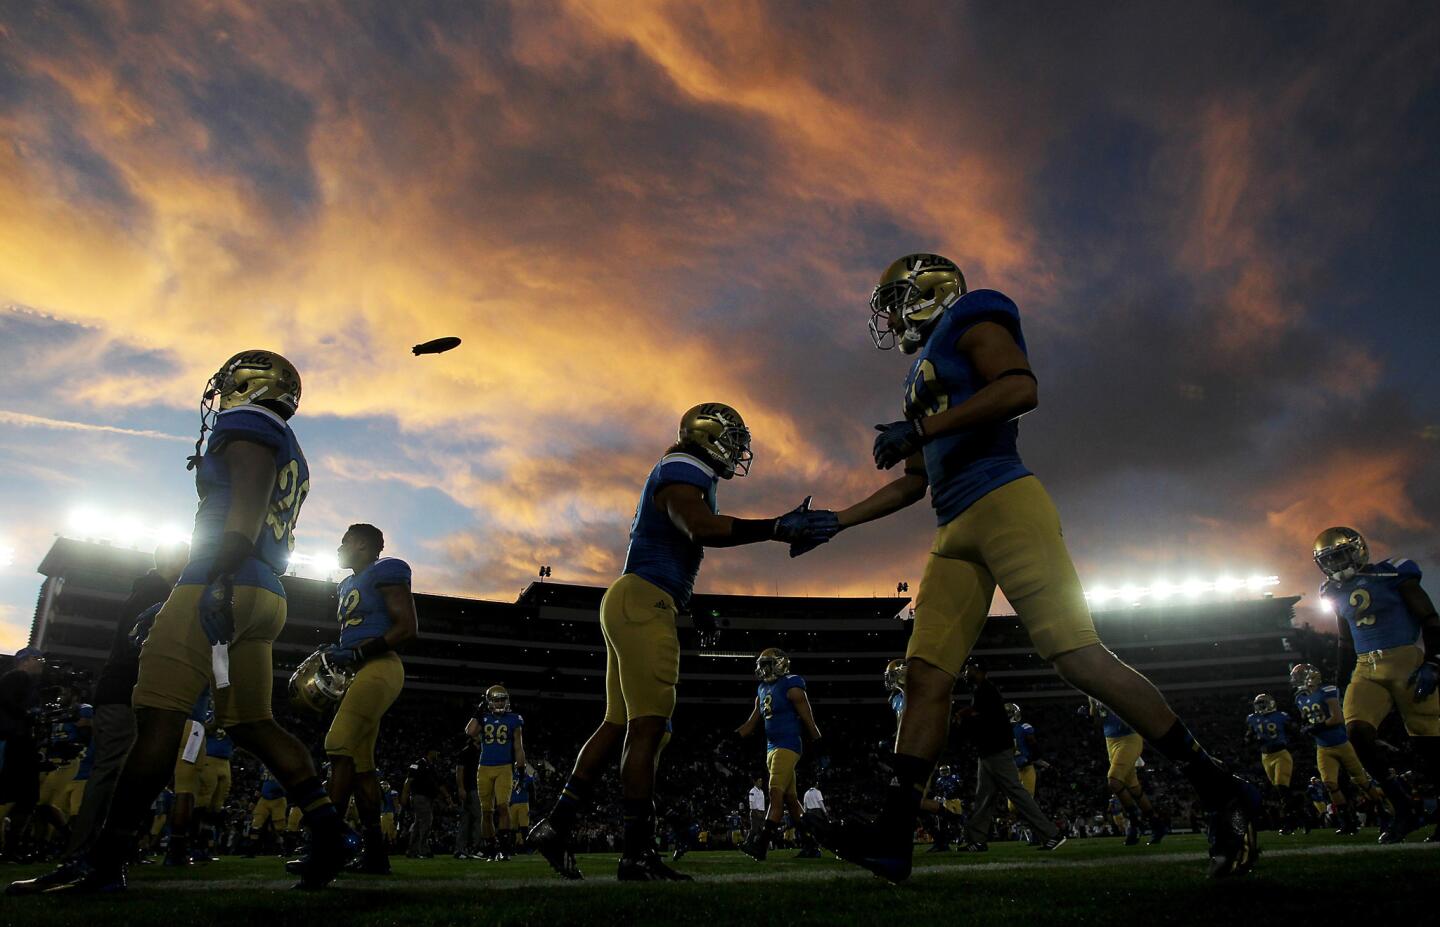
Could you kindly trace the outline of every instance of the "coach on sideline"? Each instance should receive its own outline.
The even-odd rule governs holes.
[[[140,648],[149,628],[136,629],[137,618],[166,600],[189,559],[189,545],[182,543],[160,545],[154,552],[154,568],[134,581],[130,596],[120,608],[109,657],[96,680],[91,701],[95,712],[92,724],[94,751],[93,766],[80,808],[73,823],[64,856],[69,858],[87,849],[105,817],[122,767],[136,737],[135,717],[131,705],[131,692],[138,677]]]
[[[960,710],[961,728],[978,753],[976,805],[966,825],[966,850],[985,851],[997,803],[1008,796],[1018,813],[1029,825],[1044,850],[1056,849],[1066,841],[1055,824],[1047,818],[1021,782],[1014,760],[1015,745],[1012,728],[1002,695],[993,683],[988,682],[983,668],[973,661],[965,665],[962,676],[973,692],[972,706]]]

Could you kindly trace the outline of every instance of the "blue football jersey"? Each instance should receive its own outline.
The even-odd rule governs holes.
[[[717,491],[719,478],[713,468],[694,456],[682,453],[670,453],[655,465],[647,479],[633,519],[623,573],[637,575],[671,594],[677,609],[683,609],[690,599],[704,553],[703,545],[694,542],[675,526],[668,515],[655,501],[655,496],[664,486],[674,483],[693,485],[701,489],[711,512],[718,512]]]
[[[970,291],[945,310],[913,363],[905,384],[904,410],[907,420],[937,414],[962,404],[987,384],[957,346],[966,331],[980,322],[996,322],[1008,330],[1024,353],[1026,348],[1016,303],[995,290]],[[1018,423],[1013,421],[983,425],[941,435],[925,444],[924,455],[932,503],[940,526],[948,523],[989,492],[1009,482],[1029,475],[1017,451]]]
[[[237,585],[256,586],[284,596],[279,577],[286,571],[294,544],[294,530],[302,505],[310,490],[308,466],[290,425],[276,414],[258,406],[243,406],[222,412],[217,416],[197,472],[196,483],[200,500],[191,541],[191,558],[178,584],[203,584],[224,533],[224,526],[230,510],[231,482],[226,460],[220,453],[231,441],[248,441],[269,448],[274,454],[276,477],[268,509],[256,542],[253,555],[238,569],[233,579]]]
[[[206,732],[205,756],[227,760],[233,757],[235,746],[233,739],[222,728]]]
[[[1107,805],[1107,813],[1113,817],[1124,813],[1123,805],[1117,797],[1112,795],[1109,799]]]
[[[531,796],[531,788],[535,780],[534,777],[523,771],[513,781],[510,804],[513,805],[529,804]]]
[[[1350,579],[1342,582],[1329,580],[1322,585],[1320,595],[1348,625],[1353,638],[1355,652],[1362,653],[1419,644],[1421,637],[1421,623],[1407,608],[1398,589],[1403,583],[1420,580],[1422,573],[1415,561],[1403,558],[1395,561],[1386,560],[1366,566]]]
[[[763,717],[768,749],[783,748],[798,752],[803,750],[800,716],[787,696],[791,689],[806,689],[804,678],[794,674],[789,674],[773,682],[760,682],[757,686],[757,696],[760,713]]]
[[[905,705],[905,696],[903,690],[898,690],[889,695],[889,704],[897,719],[902,715]]]
[[[1328,704],[1329,699],[1341,699],[1337,686],[1329,685],[1322,687],[1312,694],[1297,690],[1295,697],[1295,705],[1300,718],[1307,727],[1326,724],[1332,715],[1332,710]],[[1316,727],[1310,732],[1318,745],[1328,747],[1339,746],[1348,742],[1346,726],[1342,723],[1334,726]]]
[[[935,794],[943,800],[948,800],[960,796],[962,784],[959,776],[952,774],[947,776],[936,776],[933,785]]]
[[[514,761],[513,744],[515,733],[523,728],[523,718],[516,712],[495,713],[487,712],[480,719],[479,742],[481,749],[479,765],[486,766],[511,765]]]
[[[1034,760],[1029,743],[1029,738],[1033,737],[1035,732],[1032,725],[1024,722],[1012,724],[1012,730],[1015,746],[1014,760],[1017,767],[1022,768],[1032,764]]]
[[[1122,719],[1110,709],[1102,703],[1094,702],[1093,707],[1094,713],[1101,719],[1103,733],[1106,738],[1116,738],[1125,737],[1134,733],[1133,729]]]
[[[1328,789],[1323,782],[1316,782],[1308,785],[1306,789],[1306,795],[1311,801],[1323,804],[1328,804],[1331,800]]]
[[[285,793],[283,786],[266,770],[264,777],[261,784],[261,797],[265,799],[274,799],[284,797]]]
[[[1262,713],[1252,713],[1247,718],[1246,724],[1263,750],[1271,751],[1288,746],[1287,728],[1290,717],[1286,712],[1278,710]]]
[[[412,569],[404,560],[386,557],[378,559],[363,570],[342,580],[337,591],[340,632],[339,644],[343,647],[352,647],[364,641],[383,636],[394,625],[379,588],[390,585],[410,586]]]
[[[398,793],[392,789],[387,789],[382,791],[382,813],[395,813],[398,797]]]

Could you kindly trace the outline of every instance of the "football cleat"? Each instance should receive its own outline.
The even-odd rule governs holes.
[[[617,870],[617,881],[693,881],[693,877],[670,868],[660,858],[657,852],[652,849],[635,858],[621,856]]]
[[[949,852],[951,848],[948,844],[941,842],[935,842],[924,852],[929,853],[942,853]]]
[[[677,434],[677,443],[695,451],[704,459],[715,467],[719,476],[725,479],[748,475],[753,458],[750,433],[738,411],[723,403],[702,403],[684,412]]]
[[[793,859],[817,859],[822,858],[822,854],[820,850],[815,848],[809,848],[801,850]]]
[[[341,872],[360,850],[360,837],[350,828],[342,823],[339,827],[313,831],[308,835],[306,851],[293,870],[287,862],[286,870],[300,877],[294,888],[302,890],[314,890],[323,889]]]
[[[963,852],[976,853],[984,853],[989,851],[988,844],[981,841],[975,841],[965,844],[963,848]]]
[[[1157,821],[1151,825],[1151,835],[1146,845],[1153,846],[1159,844],[1169,832],[1169,825],[1162,821]]]
[[[1036,849],[1042,851],[1053,851],[1058,849],[1066,843],[1068,838],[1064,833],[1057,833],[1055,836],[1040,844],[1036,845]]]
[[[126,868],[123,863],[113,868],[99,868],[82,857],[78,857],[64,863],[50,872],[31,879],[12,882],[4,893],[9,896],[22,896],[65,892],[84,893],[111,893],[124,891],[127,885]]]
[[[1127,827],[1124,842],[1124,846],[1131,846],[1138,845],[1140,838],[1140,830],[1137,824],[1131,822]]]
[[[1313,557],[1317,565],[1329,579],[1341,583],[1352,578],[1369,563],[1368,545],[1362,535],[1356,530],[1346,527],[1333,527],[1321,532],[1313,544]]]
[[[1410,811],[1397,811],[1388,829],[1381,833],[1378,842],[1382,844],[1401,844],[1409,834],[1422,826],[1421,820]]]
[[[552,826],[546,818],[536,824],[527,834],[526,843],[540,853],[556,873],[568,880],[582,880],[583,876],[568,845],[568,838]]]
[[[762,862],[766,859],[768,847],[768,839],[763,831],[758,830],[741,842],[740,850],[743,854],[758,862]]]
[[[1207,837],[1209,845],[1209,877],[1220,878],[1245,875],[1253,868],[1260,851],[1254,821],[1259,811],[1261,800],[1258,789],[1241,779],[1235,778],[1235,793],[1222,807],[1207,813]]]
[[[893,828],[885,828],[880,825],[855,822],[836,823],[827,821],[813,823],[812,832],[822,845],[841,859],[860,866],[893,883],[903,882],[909,877],[912,867],[913,844],[907,835],[898,835]]]

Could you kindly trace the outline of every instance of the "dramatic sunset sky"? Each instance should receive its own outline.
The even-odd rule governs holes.
[[[1380,552],[1440,564],[1440,15],[1433,4],[639,2],[635,0],[272,3],[71,1],[0,4],[0,549],[0,649],[24,644],[41,578],[34,569],[76,508],[158,524],[189,522],[195,495],[186,469],[203,382],[230,353],[255,346],[282,351],[303,371],[304,403],[294,423],[313,469],[297,549],[327,553],[349,521],[374,521],[416,570],[416,590],[511,599],[545,562],[558,580],[605,584],[618,572],[640,484],[688,405],[717,398],[741,409],[756,436],[753,474],[721,486],[722,511],[775,516],[813,492],[818,506],[846,505],[881,482],[869,459],[873,424],[898,419],[906,360],[870,345],[866,303],[880,270],[900,253],[932,249],[956,259],[973,286],[1002,289],[1020,304],[1042,403],[1021,425],[1021,453],[1057,499],[1082,577],[1090,584],[1275,572],[1315,620],[1310,540],[1329,523],[1354,523]],[[934,523],[926,504],[791,562],[778,544],[709,554],[699,584],[703,590],[866,595],[918,580]],[[409,345],[448,334],[466,339],[459,351],[417,360]]]

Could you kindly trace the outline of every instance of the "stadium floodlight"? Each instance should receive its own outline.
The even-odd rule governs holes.
[[[1265,588],[1275,586],[1279,584],[1279,576],[1263,576],[1255,575],[1247,578],[1245,582],[1246,587],[1251,591],[1257,592]]]
[[[0,544],[0,568],[12,566],[14,562],[15,551],[13,547]]]
[[[1119,597],[1123,600],[1133,604],[1138,602],[1145,594],[1147,590],[1135,584],[1127,584],[1119,589]]]
[[[711,658],[746,659],[755,659],[756,653],[749,651],[726,651],[701,649],[696,652],[696,656]]]
[[[77,508],[71,512],[67,520],[67,529],[80,538],[101,538],[106,537],[106,520],[97,510],[90,508]]]
[[[1223,575],[1215,581],[1214,586],[1215,590],[1219,592],[1229,592],[1237,590],[1245,585],[1243,580],[1236,579],[1227,575]]]
[[[1164,578],[1153,581],[1150,587],[1150,595],[1157,600],[1162,601],[1167,599],[1179,589]]]
[[[1097,585],[1090,592],[1086,593],[1086,598],[1097,604],[1102,604],[1106,602],[1111,598],[1112,594],[1108,587]]]

